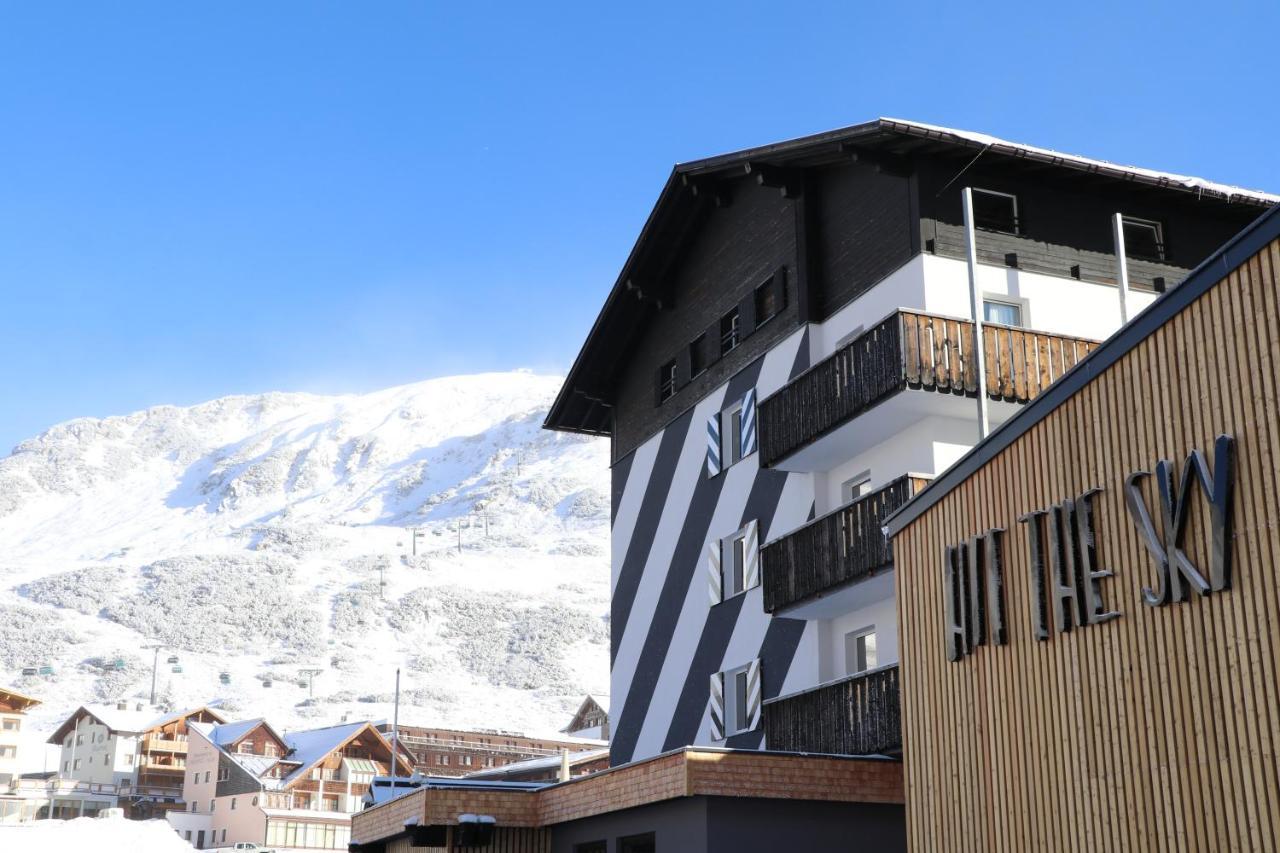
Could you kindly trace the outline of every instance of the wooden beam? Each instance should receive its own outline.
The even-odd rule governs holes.
[[[794,170],[781,168],[761,163],[746,162],[743,168],[745,174],[754,178],[757,185],[765,187],[778,188],[784,198],[797,198],[801,193],[802,187],[798,172]]]

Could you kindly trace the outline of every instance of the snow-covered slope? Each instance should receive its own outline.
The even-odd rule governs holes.
[[[585,692],[607,690],[608,482],[606,444],[539,428],[560,380],[521,372],[439,379],[360,396],[327,397],[280,393],[220,399],[190,408],[159,407],[123,417],[72,420],[20,445],[0,463],[0,680],[42,700],[30,728],[47,733],[80,702],[147,698],[153,654],[142,646],[162,642],[157,693],[175,706],[221,701],[232,715],[267,716],[284,727],[390,715],[395,668],[402,667],[402,720],[424,724],[515,729],[547,734],[566,724]],[[298,672],[318,668],[312,700]],[[21,676],[22,667],[53,666],[53,676]]]

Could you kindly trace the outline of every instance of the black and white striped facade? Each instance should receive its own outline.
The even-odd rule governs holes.
[[[619,461],[613,468],[611,746],[615,764],[689,744],[761,748],[760,726],[726,740],[718,737],[712,678],[739,667],[756,666],[760,674],[750,701],[758,718],[760,701],[813,683],[816,678],[813,622],[771,618],[762,608],[758,575],[744,593],[720,600],[718,585],[712,578],[721,539],[754,522],[757,542],[768,540],[771,530],[790,530],[811,518],[815,506],[811,476],[761,469],[754,451],[723,470],[708,444],[708,427],[733,400],[770,394],[809,365],[807,332],[798,330]]]
[[[851,487],[886,488],[905,475],[927,478],[941,472],[977,442],[977,409],[971,396],[917,391],[897,394],[813,434],[765,468],[761,463],[761,403],[833,354],[845,351],[905,308],[953,322],[972,317],[968,265],[956,248],[961,187],[966,183],[1018,198],[1013,231],[982,234],[974,276],[982,299],[1016,308],[1019,325],[1058,335],[1102,340],[1120,325],[1122,309],[1108,272],[1109,224],[1117,209],[1160,224],[1178,251],[1133,269],[1143,280],[1127,297],[1133,314],[1256,214],[1267,198],[1196,195],[1140,174],[1104,177],[1091,161],[1035,163],[1035,149],[1002,152],[922,126],[882,120],[832,134],[677,167],[546,421],[547,427],[612,437],[611,762],[617,765],[688,745],[767,749],[763,733],[773,700],[851,677],[853,650],[864,629],[876,632],[876,665],[897,664],[899,639],[891,569],[808,594],[766,613],[760,547],[847,511]],[[1013,413],[1015,402],[994,402],[993,425]]]

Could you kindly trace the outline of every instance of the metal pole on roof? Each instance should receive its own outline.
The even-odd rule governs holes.
[[[1113,230],[1115,245],[1121,324],[1128,324],[1128,304],[1129,280],[1123,224],[1123,214],[1116,212],[1113,217]]]
[[[396,673],[394,710],[393,711],[391,772],[391,797],[394,798],[397,778],[398,740],[398,712],[400,693],[400,668],[397,668]]]
[[[989,432],[988,407],[984,345],[983,318],[983,304],[978,290],[977,269],[976,233],[972,191],[971,187],[965,187],[962,192],[965,235],[971,310],[974,324],[974,334],[972,343],[977,385],[979,440],[985,439]]]

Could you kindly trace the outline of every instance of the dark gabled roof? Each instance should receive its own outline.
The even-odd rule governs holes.
[[[612,432],[611,397],[613,380],[627,353],[662,300],[663,257],[714,203],[714,181],[754,173],[762,182],[767,180],[764,170],[775,168],[793,169],[844,161],[853,157],[896,162],[913,155],[982,153],[1047,168],[1076,172],[1102,184],[1125,184],[1262,207],[1280,202],[1280,197],[1183,175],[1121,165],[1007,141],[982,134],[891,118],[882,118],[858,125],[677,165],[672,171],[544,422],[545,428],[605,436]]]
[[[885,529],[891,538],[935,505],[953,490],[1161,327],[1268,244],[1280,237],[1280,203],[1262,215],[1204,261],[1179,284],[1160,296],[1143,311],[1080,361],[1070,370],[937,477],[885,521]]]

